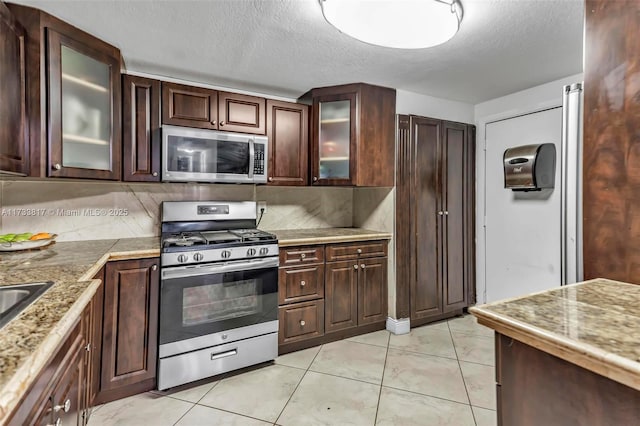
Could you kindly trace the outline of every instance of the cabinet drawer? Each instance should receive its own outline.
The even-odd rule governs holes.
[[[295,247],[289,247],[281,248],[279,252],[280,254],[280,266],[291,266],[301,264],[320,263],[324,263],[324,246],[297,246]]]
[[[324,300],[316,300],[318,301],[305,302],[283,306],[279,308],[279,344],[283,344],[320,336],[324,334]]]
[[[296,267],[280,268],[279,273],[279,304],[307,301],[324,297],[324,265],[317,265],[312,265]]]
[[[388,241],[384,240],[378,241],[368,241],[360,243],[352,243],[327,245],[326,249],[327,261],[336,261],[351,260],[359,258],[378,257],[387,256],[387,249]]]

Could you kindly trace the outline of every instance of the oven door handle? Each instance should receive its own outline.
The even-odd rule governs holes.
[[[194,276],[216,274],[268,268],[277,268],[279,265],[279,257],[272,257],[270,258],[246,260],[236,262],[232,262],[221,264],[208,265],[186,266],[167,268],[162,271],[162,279],[181,278]]]
[[[218,359],[224,358],[237,355],[237,353],[238,353],[237,348],[231,350],[219,353],[211,353],[211,361]]]

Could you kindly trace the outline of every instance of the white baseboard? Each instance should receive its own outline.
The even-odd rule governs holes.
[[[410,319],[408,318],[395,319],[390,317],[388,317],[386,321],[386,329],[392,333],[397,335],[406,334],[410,333]]]

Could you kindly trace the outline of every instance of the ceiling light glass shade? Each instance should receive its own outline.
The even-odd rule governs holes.
[[[363,42],[386,47],[408,49],[417,49],[435,46],[450,40],[457,32],[462,18],[462,7],[458,0],[319,0],[325,19],[340,31]]]

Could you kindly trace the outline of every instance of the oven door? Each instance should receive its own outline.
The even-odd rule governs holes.
[[[160,306],[160,331],[159,336],[161,357],[198,349],[202,347],[225,343],[229,341],[277,331],[278,307],[277,295],[278,289],[278,257],[212,264],[163,268],[162,272]]]

